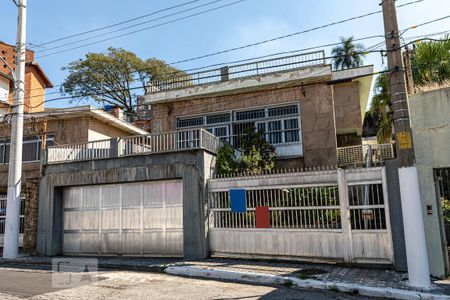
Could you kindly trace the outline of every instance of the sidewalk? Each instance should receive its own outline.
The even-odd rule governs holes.
[[[434,280],[433,289],[426,291],[416,291],[407,285],[407,273],[398,272],[391,270],[371,269],[341,266],[330,264],[299,263],[213,258],[200,261],[186,261],[181,259],[161,258],[140,258],[100,257],[99,262],[99,269],[111,269],[136,270],[154,272],[164,272],[175,275],[210,278],[212,279],[251,282],[257,284],[280,284],[293,287],[304,288],[336,290],[370,296],[389,297],[400,299],[450,299],[450,280]],[[27,265],[45,266],[50,269],[52,258],[42,257],[23,257],[13,261],[0,259],[0,267]],[[368,292],[376,294],[364,294]]]

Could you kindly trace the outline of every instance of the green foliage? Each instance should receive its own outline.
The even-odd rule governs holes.
[[[221,175],[229,175],[234,173],[237,172],[238,166],[238,165],[235,154],[235,149],[229,145],[228,144],[224,144],[224,146],[219,149],[217,155],[217,161],[216,163],[217,173]]]
[[[161,80],[177,74],[185,74],[180,71],[160,60],[154,58],[143,60],[131,52],[120,48],[115,48],[109,47],[107,53],[88,53],[85,58],[69,63],[69,65],[61,68],[69,73],[61,88],[61,93],[76,97],[80,101],[88,99],[92,99],[99,103],[105,103],[123,108],[127,112],[131,113],[135,112],[136,95],[131,88],[136,84],[143,89],[149,80]]]
[[[450,200],[443,198],[441,198],[441,206],[443,214],[444,222],[450,224]]]
[[[443,40],[421,43],[416,44],[415,50],[412,59],[411,63],[413,70],[413,79],[416,86],[421,87],[425,87],[431,85],[446,85],[450,80],[450,36],[446,35]]]
[[[335,69],[346,69],[358,67],[362,65],[365,55],[363,52],[365,48],[363,44],[357,43],[354,42],[354,37],[352,36],[347,38],[343,37],[340,37],[341,45],[334,47],[331,52],[332,56],[334,56],[334,65]]]
[[[390,90],[389,73],[384,73],[379,75],[375,83],[375,94],[372,99],[370,110],[370,114],[373,116],[376,121],[377,139],[378,143],[384,143],[389,142],[392,135],[392,108],[390,104]]]
[[[218,175],[227,175],[238,172],[243,172],[255,175],[263,173],[263,172],[272,170],[276,166],[275,147],[264,139],[264,131],[257,131],[253,128],[250,128],[240,137],[241,145],[240,149],[238,149],[241,153],[240,157],[236,157],[233,148],[227,144],[222,147],[218,152],[216,167]]]

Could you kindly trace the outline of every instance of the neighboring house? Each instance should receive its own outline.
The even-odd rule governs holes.
[[[266,139],[275,146],[279,164],[282,168],[337,165],[337,147],[362,145],[362,126],[372,81],[373,66],[368,66],[335,72],[325,60],[323,51],[225,67],[220,69],[210,70],[164,81],[150,82],[145,97],[140,99],[138,112],[142,119],[151,119],[151,133],[161,133],[202,127],[234,146],[239,147],[241,137],[248,128],[263,129],[266,133]]]
[[[46,109],[45,111],[26,114],[24,127],[23,160],[22,189],[24,196],[23,212],[24,216],[20,230],[24,233],[23,247],[30,251],[34,251],[36,240],[38,197],[39,184],[41,175],[41,162],[42,142],[45,135],[47,146],[51,145],[81,143],[103,140],[117,137],[147,134],[147,132],[120,119],[108,113],[90,106],[82,106],[73,108],[57,109]],[[0,234],[4,233],[4,211],[6,200],[9,154],[10,126],[9,122],[0,122],[0,211]]]
[[[26,50],[26,61],[25,84],[25,101],[24,112],[39,112],[44,110],[45,89],[54,87],[52,83],[47,76],[38,63],[34,61],[34,52],[30,50]],[[4,64],[0,62],[0,115],[4,114],[10,111],[10,107],[13,103],[14,91],[14,83],[9,68]],[[14,70],[15,66],[16,53],[15,46],[0,42],[0,55]]]
[[[442,277],[450,274],[449,254],[450,248],[450,87],[434,90],[412,95],[409,100],[414,145],[421,195],[427,246],[429,258],[430,272],[433,276]]]

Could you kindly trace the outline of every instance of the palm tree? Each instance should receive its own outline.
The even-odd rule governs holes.
[[[414,84],[419,87],[425,87],[435,85],[441,86],[450,83],[450,36],[446,35],[442,40],[416,44],[412,62]]]
[[[340,37],[341,45],[337,46],[333,48],[331,53],[334,58],[334,69],[346,69],[358,67],[362,64],[365,55],[363,52],[365,48],[363,44],[357,43],[354,42],[354,37],[352,36],[347,38],[343,37]]]

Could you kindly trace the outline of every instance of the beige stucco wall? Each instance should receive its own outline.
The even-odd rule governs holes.
[[[131,134],[128,132],[120,129],[116,127],[112,127],[110,124],[106,123],[94,118],[90,118],[89,122],[88,135],[88,141],[95,141],[107,139],[115,137],[120,137],[125,136],[136,135],[138,134]]]
[[[217,96],[198,99],[156,104],[152,104],[152,133],[172,131],[176,130],[176,118],[182,116],[188,116],[241,109],[278,104],[296,102],[300,102],[301,123],[303,142],[304,164],[307,166],[330,165],[336,164],[336,135],[334,119],[333,98],[333,91],[331,86],[324,84],[318,84],[304,87],[297,86],[284,88],[272,89],[255,92],[243,93],[219,97]]]
[[[437,203],[433,173],[433,168],[450,168],[450,88],[416,94],[410,98],[410,107],[414,142],[422,202],[424,217],[427,245],[429,257],[431,274],[440,277],[444,275],[444,255],[441,244],[440,226],[437,208]],[[425,214],[427,205],[431,205],[434,213],[430,215]]]
[[[333,86],[334,92],[335,109],[336,121],[336,128],[337,134],[358,133],[358,135],[362,135],[362,130],[361,109],[359,93],[359,82],[357,81],[348,83],[336,84]]]

